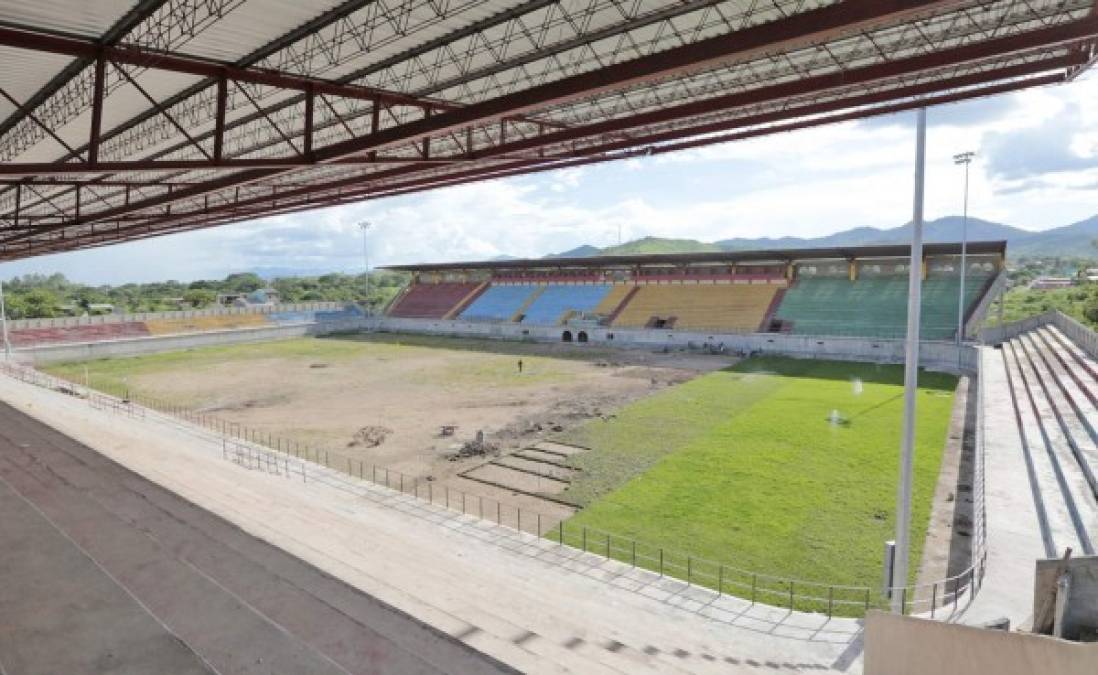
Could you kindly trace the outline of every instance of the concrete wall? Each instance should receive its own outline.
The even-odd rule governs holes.
[[[1082,644],[1026,633],[1000,631],[890,614],[874,610],[866,616],[864,674],[869,675],[965,675],[983,674],[1008,675],[1094,675],[1098,670],[1098,643]]]
[[[18,362],[36,365],[131,356],[189,349],[209,346],[259,342],[294,338],[309,335],[322,335],[341,332],[356,332],[366,329],[365,320],[354,320],[280,326],[273,326],[213,332],[144,337],[78,344],[44,345],[17,350],[14,355]]]
[[[965,339],[970,339],[978,334],[979,328],[983,323],[992,303],[1005,288],[1007,284],[1007,275],[1006,271],[1001,271],[995,278],[970,315],[964,327]]]
[[[1098,638],[1098,556],[1077,556],[1072,558],[1065,564],[1059,559],[1037,560],[1034,589],[1034,613],[1042,603],[1055,598],[1058,573],[1061,568],[1065,568],[1071,578],[1061,635],[1067,639],[1076,640],[1087,638],[1093,639]],[[1054,605],[1050,605],[1049,609],[1054,614]],[[1098,672],[1098,663],[1095,663],[1095,672]]]
[[[205,309],[168,312],[156,312],[125,314],[112,314],[91,316],[9,320],[9,330],[28,328],[53,328],[133,322],[151,320],[251,314],[269,314],[279,312],[312,311],[335,311],[343,308],[346,303],[332,302],[313,302],[257,306],[241,308],[233,307],[221,307]]]
[[[845,337],[819,337],[765,333],[735,334],[704,333],[688,331],[594,327],[526,326],[519,324],[393,318],[381,316],[372,323],[376,330],[387,332],[419,333],[506,340],[526,340],[544,342],[560,342],[563,330],[570,330],[575,338],[580,330],[586,330],[591,344],[629,348],[672,349],[699,347],[707,342],[714,345],[723,343],[729,351],[759,352],[809,358],[895,363],[902,363],[904,359],[904,340]],[[926,367],[939,370],[975,372],[977,359],[975,347],[943,342],[924,342],[921,346],[921,363]]]

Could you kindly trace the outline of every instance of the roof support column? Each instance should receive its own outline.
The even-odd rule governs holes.
[[[101,53],[96,59],[94,70],[94,75],[92,105],[88,151],[88,163],[93,166],[98,163],[105,89],[105,74],[106,60]]]

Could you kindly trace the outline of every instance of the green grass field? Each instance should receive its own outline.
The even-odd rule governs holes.
[[[594,550],[605,545],[603,532],[648,543],[649,565],[656,547],[730,564],[743,569],[808,580],[874,586],[880,583],[883,542],[894,535],[894,507],[902,413],[902,367],[774,358],[748,359],[729,370],[712,373],[622,409],[613,420],[590,422],[566,438],[594,449],[576,459],[584,474],[566,494],[585,507],[569,521],[569,543],[587,526]],[[949,422],[956,377],[924,372],[920,374],[911,560],[919,561]],[[615,557],[627,559],[632,552],[610,541]],[[834,425],[828,418],[835,409],[845,421]]]

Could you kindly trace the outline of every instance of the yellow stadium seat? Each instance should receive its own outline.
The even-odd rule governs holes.
[[[730,284],[714,285],[642,285],[613,323],[617,327],[647,327],[654,317],[664,320],[675,319],[672,328],[691,330],[726,330],[734,332],[751,332],[759,330],[777,291],[784,286],[777,284]]]

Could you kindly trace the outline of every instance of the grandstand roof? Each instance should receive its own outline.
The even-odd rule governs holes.
[[[50,0],[0,0],[0,224],[0,260],[94,246],[485,179],[650,154],[1061,82],[1074,77],[1096,59],[1097,0],[576,0]]]
[[[387,266],[382,269],[416,272],[467,270],[504,270],[578,268],[605,268],[663,264],[677,265],[698,264],[788,262],[807,260],[907,258],[910,254],[910,245],[872,245],[853,247],[832,247],[767,250],[675,253],[493,260],[476,262],[431,263]],[[1006,254],[1006,240],[967,242],[967,253],[971,255]],[[928,243],[923,245],[924,256],[957,255],[961,254],[962,244],[958,243]]]

